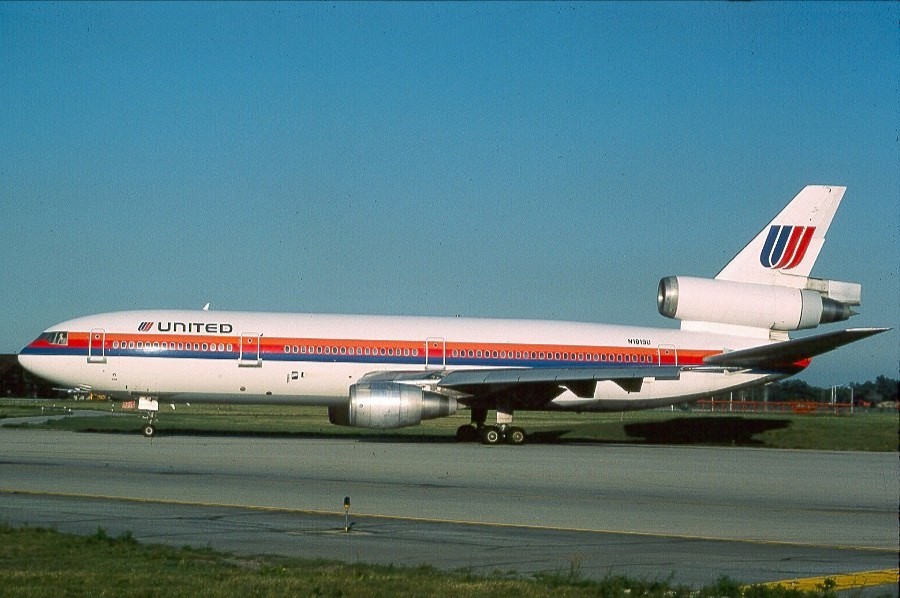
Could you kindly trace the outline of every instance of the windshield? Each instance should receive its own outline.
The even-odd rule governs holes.
[[[38,338],[38,340],[43,340],[54,345],[68,345],[68,333],[65,331],[49,331],[41,334]]]

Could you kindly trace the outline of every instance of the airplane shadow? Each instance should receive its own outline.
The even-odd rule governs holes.
[[[622,426],[629,439],[612,439],[579,434],[577,427],[545,430],[534,430],[529,432],[526,443],[530,445],[569,444],[621,444],[682,445],[757,446],[766,445],[755,437],[765,431],[788,428],[791,423],[789,419],[759,419],[736,416],[724,417],[706,417],[676,418],[663,421],[630,423]],[[304,439],[343,439],[377,443],[456,444],[455,436],[448,434],[400,434],[388,432],[358,433],[333,433],[328,431],[304,432],[219,431],[195,429],[166,429],[162,428],[159,435],[172,436],[193,436]],[[103,430],[83,430],[100,432]]]
[[[535,432],[529,435],[528,442],[535,444],[584,443],[609,444],[614,443],[628,443],[658,445],[709,445],[732,446],[766,446],[764,442],[755,437],[769,430],[783,429],[792,425],[789,419],[757,419],[735,416],[733,417],[704,417],[678,418],[662,421],[633,423],[624,425],[623,429],[628,436],[628,440],[614,440],[578,438],[577,430],[556,430]],[[564,437],[575,432],[571,437]]]
[[[741,417],[700,417],[698,418],[679,418],[657,422],[648,422],[629,424],[624,427],[627,434],[642,443],[653,444],[671,444],[680,445],[703,444],[754,446],[764,446],[764,442],[755,438],[756,435],[772,430],[788,428],[791,422],[786,419],[748,419]]]

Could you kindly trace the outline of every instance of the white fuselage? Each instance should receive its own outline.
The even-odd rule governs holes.
[[[158,310],[109,313],[70,320],[52,327],[20,352],[19,360],[26,369],[55,383],[121,398],[152,397],[172,401],[330,405],[347,403],[349,388],[365,375],[377,371],[419,372],[483,368],[616,367],[681,366],[679,380],[645,379],[639,391],[629,392],[611,380],[598,382],[593,398],[580,398],[563,387],[547,409],[601,410],[633,409],[686,402],[784,375],[765,371],[731,371],[703,366],[704,356],[766,344],[770,341],[755,338],[666,329],[615,326],[587,323],[527,320]]]

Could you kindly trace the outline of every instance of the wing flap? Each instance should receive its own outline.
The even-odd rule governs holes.
[[[890,330],[890,328],[859,328],[835,331],[742,350],[731,351],[705,357],[704,364],[727,367],[780,369],[793,367],[796,363],[825,353],[847,344]]]

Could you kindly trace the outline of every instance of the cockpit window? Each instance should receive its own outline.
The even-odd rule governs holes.
[[[43,333],[38,338],[54,345],[60,345],[64,346],[68,344],[68,333],[65,331],[52,331]]]

